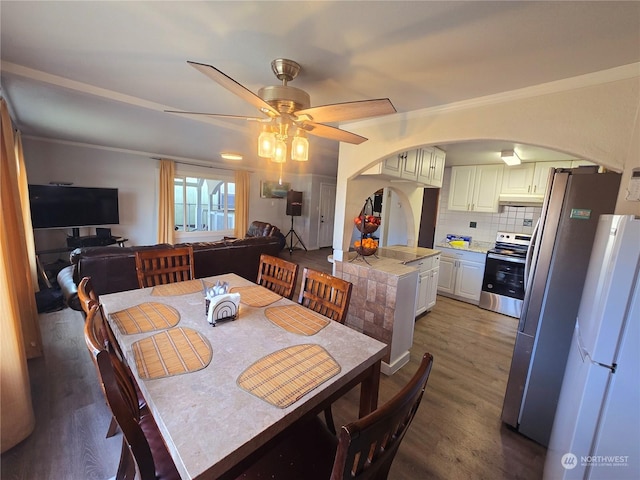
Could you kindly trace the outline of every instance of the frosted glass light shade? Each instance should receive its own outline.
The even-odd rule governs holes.
[[[261,132],[258,138],[258,156],[265,158],[271,158],[275,155],[276,145],[276,137],[274,132],[266,131]]]
[[[285,142],[281,140],[277,140],[275,146],[275,151],[273,157],[270,159],[275,163],[285,163],[286,161],[287,150],[287,146]]]
[[[301,136],[295,136],[292,142],[292,149],[291,156],[292,160],[299,161],[308,161],[308,150],[309,146],[308,141],[305,137]]]

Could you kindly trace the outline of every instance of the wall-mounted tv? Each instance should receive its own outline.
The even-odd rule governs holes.
[[[50,185],[29,185],[29,194],[32,224],[33,228],[52,228],[71,227],[75,228],[87,226],[119,224],[118,189],[114,188],[93,188]]]

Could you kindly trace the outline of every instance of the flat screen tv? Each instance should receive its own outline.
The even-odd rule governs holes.
[[[32,224],[33,228],[55,228],[70,227],[74,228],[87,226],[119,224],[118,189],[114,188],[94,188],[48,185],[29,185],[29,194]]]

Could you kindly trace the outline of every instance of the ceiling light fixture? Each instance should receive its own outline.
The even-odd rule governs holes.
[[[277,125],[264,125],[263,129],[258,138],[258,156],[271,159],[275,163],[286,163],[287,151],[291,151],[291,159],[295,161],[307,161],[309,153],[309,143],[306,137],[306,132],[300,127],[295,125],[295,121],[291,118],[279,118]],[[295,134],[292,138],[289,134],[290,129],[295,128]]]
[[[505,164],[509,166],[513,166],[521,164],[521,160],[518,156],[514,150],[503,150],[501,153],[501,157]]]
[[[239,154],[235,153],[226,152],[222,152],[221,155],[222,158],[228,160],[232,160],[236,161],[243,160],[243,156]]]

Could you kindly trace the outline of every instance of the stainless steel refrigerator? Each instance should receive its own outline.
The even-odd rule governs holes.
[[[629,215],[602,215],[600,219],[576,322],[545,463],[544,480],[594,480],[598,479],[637,480],[640,476],[640,218]]]
[[[548,445],[572,336],[598,221],[600,215],[613,213],[619,189],[620,175],[615,173],[597,173],[594,168],[581,168],[574,169],[551,169],[540,219],[534,231],[525,269],[525,296],[518,327],[501,419],[526,436],[545,446]]]

